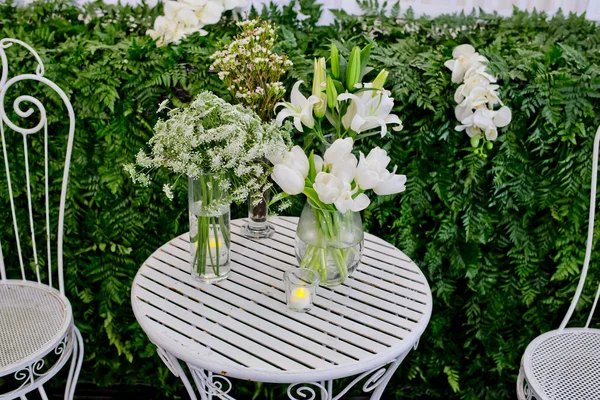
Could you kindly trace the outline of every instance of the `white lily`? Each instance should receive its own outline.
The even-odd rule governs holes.
[[[338,96],[338,101],[352,100],[348,108],[346,113],[342,118],[342,123],[345,129],[351,129],[358,134],[381,126],[381,137],[384,137],[387,132],[387,124],[396,124],[397,126],[393,128],[396,131],[403,129],[402,122],[397,115],[391,114],[394,103],[394,99],[390,97],[387,91],[383,90],[376,91],[375,97],[372,90],[366,90],[357,95],[349,93],[343,93]],[[365,84],[366,89],[372,86],[370,84]]]
[[[276,121],[281,125],[283,121],[288,117],[294,117],[294,126],[301,132],[303,132],[302,124],[303,125],[311,129],[314,125],[313,108],[315,104],[319,103],[320,99],[314,96],[307,98],[300,92],[299,87],[304,81],[300,80],[295,83],[291,91],[290,102],[280,102],[275,105],[275,109],[280,106],[285,107],[276,115]]]
[[[359,189],[357,188],[351,191],[351,187],[349,183],[344,183],[344,189],[339,197],[335,200],[334,204],[339,212],[344,213],[349,210],[354,212],[358,212],[364,210],[370,204],[370,200],[366,194],[362,193],[354,198],[353,197]]]
[[[284,164],[276,164],[273,169],[271,176],[274,182],[278,184],[284,192],[290,195],[294,195],[299,194],[304,190],[305,182],[305,177],[301,176],[300,172]]]

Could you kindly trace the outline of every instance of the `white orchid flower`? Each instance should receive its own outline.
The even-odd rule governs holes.
[[[471,90],[468,96],[464,98],[460,104],[455,109],[455,114],[458,120],[462,120],[472,113],[472,109],[477,109],[483,106],[492,107],[498,103],[502,104],[495,90],[499,87],[496,85],[489,85],[485,87],[476,87]]]
[[[281,125],[284,119],[288,117],[294,117],[294,126],[301,132],[303,132],[303,125],[311,129],[314,125],[313,109],[314,105],[320,102],[320,99],[314,96],[307,98],[300,92],[299,87],[304,81],[300,80],[295,83],[291,91],[290,102],[280,102],[275,105],[275,109],[280,106],[285,107],[276,115],[276,121]]]
[[[248,4],[248,0],[222,0],[222,3],[226,11],[227,10],[231,10],[237,8],[242,8],[247,6]]]
[[[509,124],[512,118],[512,114],[509,108],[505,106],[496,111],[483,107],[479,108],[467,115],[461,120],[461,124],[455,128],[457,131],[461,131],[465,130],[469,137],[480,137],[484,134],[487,140],[493,141],[497,139],[497,127],[503,127]]]
[[[452,53],[454,59],[446,61],[444,65],[452,71],[452,82],[457,83],[461,83],[468,71],[472,73],[481,69],[481,67],[485,67],[482,63],[487,62],[487,59],[476,52],[473,46],[466,44],[457,46]]]
[[[201,8],[196,10],[196,15],[198,19],[202,25],[206,25],[215,24],[219,22],[223,13],[225,9],[222,2],[218,0],[210,0]]]
[[[362,193],[355,197],[353,197],[359,189],[357,188],[351,190],[350,184],[346,182],[344,185],[344,189],[339,197],[335,200],[334,204],[339,212],[344,213],[349,210],[354,212],[358,212],[364,210],[370,204],[370,200],[366,194]]]
[[[391,113],[394,103],[394,99],[390,97],[387,91],[383,90],[376,91],[375,97],[372,90],[365,90],[358,95],[347,93],[343,93],[338,96],[338,101],[352,100],[348,108],[346,113],[342,118],[342,123],[345,129],[351,129],[358,134],[381,126],[381,137],[384,137],[387,132],[387,124],[394,124],[398,125],[392,129],[398,131],[403,128],[402,123],[398,116]],[[365,84],[365,87],[370,87],[372,84]]]
[[[329,173],[323,172],[319,172],[316,177],[313,186],[313,188],[316,192],[318,196],[319,200],[325,204],[332,204],[341,196],[344,191],[345,186],[343,181],[334,175]]]

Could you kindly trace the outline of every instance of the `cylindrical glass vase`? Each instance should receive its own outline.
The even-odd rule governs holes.
[[[308,201],[304,207],[297,227],[295,243],[295,249],[296,257],[301,268],[308,268],[317,272],[320,276],[320,285],[325,286],[335,286],[340,284],[355,271],[360,261],[364,247],[364,233],[360,213],[348,211],[344,214],[334,210],[325,210],[312,206]]]
[[[226,202],[226,194],[219,185],[222,175],[218,174],[204,174],[195,179],[188,179],[188,186],[190,229],[190,238],[191,270],[192,276],[204,283],[215,283],[225,279],[229,276],[231,267],[230,254],[230,204]]]
[[[261,199],[257,204],[251,195],[248,200],[248,221],[241,229],[241,234],[246,237],[252,239],[271,238],[275,232],[274,226],[268,222],[268,206],[270,198],[269,190],[262,193]]]

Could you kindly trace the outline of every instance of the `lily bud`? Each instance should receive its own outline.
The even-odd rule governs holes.
[[[326,90],[327,104],[329,108],[334,109],[337,105],[337,100],[338,94],[335,85],[331,76],[327,76],[326,85]]]
[[[341,71],[340,67],[340,63],[339,52],[335,44],[332,43],[331,48],[331,54],[330,58],[331,66],[331,70],[333,75],[336,79],[340,79]]]
[[[313,96],[318,98],[322,101],[314,106],[314,113],[317,118],[324,118],[327,106],[327,95],[323,92],[326,80],[326,63],[325,58],[321,58],[317,59],[315,57],[314,62],[314,73],[312,91]]]
[[[359,47],[354,47],[351,52],[350,57],[346,71],[346,85],[347,89],[351,91],[355,89],[355,84],[359,83],[361,72],[361,52]]]
[[[384,86],[389,74],[389,72],[384,69],[380,72],[372,83],[372,88],[379,90],[383,89]]]

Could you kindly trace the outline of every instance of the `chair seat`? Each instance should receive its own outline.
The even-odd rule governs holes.
[[[73,325],[72,312],[70,302],[56,290],[48,286],[24,281],[9,280],[0,282],[0,376],[20,369],[43,357],[51,350],[55,349]]]
[[[524,355],[523,366],[526,379],[536,398],[540,400],[545,399],[559,400],[590,399],[600,399],[600,330],[594,329],[566,329],[547,332],[530,343]]]

